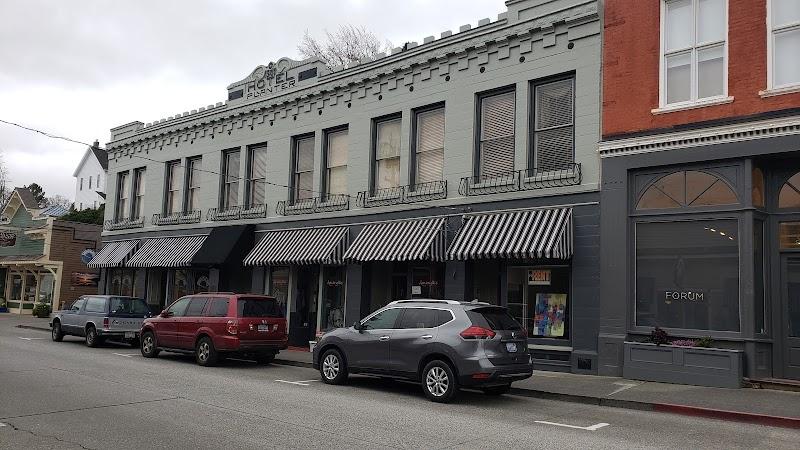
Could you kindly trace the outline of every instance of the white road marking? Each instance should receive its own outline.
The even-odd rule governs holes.
[[[634,387],[639,386],[639,383],[629,383],[619,382],[615,382],[612,384],[619,386],[621,386],[606,396],[610,396],[621,392]]]
[[[308,383],[320,381],[319,380],[315,380],[295,381],[279,380],[275,380],[276,382],[280,382],[290,384],[302,386],[310,386],[310,384]]]
[[[130,357],[128,358],[138,355],[136,354],[126,354],[118,353],[114,353],[112,354],[125,357]]]
[[[596,431],[602,428],[611,425],[606,423],[600,423],[586,427],[584,427],[573,425],[544,421],[538,421],[537,419],[536,423],[550,425],[559,426],[568,428],[577,429],[588,431]]]
[[[0,427],[6,427],[7,425],[7,424],[0,422]]]
[[[20,337],[18,336],[19,339],[24,340],[30,341],[33,340],[42,340],[46,338],[41,338],[37,337],[33,338],[29,337]]]

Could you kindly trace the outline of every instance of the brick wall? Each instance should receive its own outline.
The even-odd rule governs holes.
[[[656,115],[650,111],[659,106],[660,0],[607,0],[605,4],[603,61],[604,65],[603,86],[603,137],[676,126],[689,123],[730,118],[800,107],[800,93],[761,98],[759,92],[767,88],[767,55],[766,0],[729,0],[729,22],[728,95],[734,97],[733,103]]]
[[[55,221],[53,227],[50,254],[50,259],[54,261],[62,261],[63,265],[60,292],[60,305],[52,305],[61,308],[69,305],[82,295],[97,294],[98,287],[72,286],[72,272],[99,273],[99,269],[90,269],[81,260],[80,255],[86,248],[98,249],[101,245],[100,235],[102,226],[60,221]]]

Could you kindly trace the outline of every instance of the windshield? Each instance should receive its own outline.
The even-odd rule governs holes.
[[[484,308],[478,308],[467,311],[467,315],[475,325],[489,328],[493,330],[521,330],[522,326],[511,316],[505,308],[497,307],[488,307]]]
[[[110,300],[110,312],[113,314],[129,314],[140,315],[149,314],[150,310],[144,300],[136,298],[124,297],[112,297]]]
[[[281,310],[277,306],[275,299],[264,297],[262,298],[239,298],[237,306],[238,313],[238,317],[261,317],[282,318],[283,316]]]

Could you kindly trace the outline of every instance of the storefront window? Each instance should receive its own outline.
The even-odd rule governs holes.
[[[287,311],[287,305],[289,282],[289,267],[271,267],[270,272],[268,294],[276,298],[277,303],[285,318]]]
[[[15,300],[20,301],[22,298],[22,282],[23,282],[21,274],[11,274],[11,285],[10,300]]]
[[[778,206],[782,209],[791,209],[800,208],[800,173],[797,173],[790,178],[782,187],[779,193]]]
[[[174,271],[172,286],[172,300],[188,295],[196,293],[209,291],[209,270],[198,270],[180,269]]]
[[[113,295],[128,296],[135,296],[136,274],[136,269],[112,269],[110,273],[110,285],[109,294]]]
[[[738,203],[736,195],[729,185],[719,177],[706,172],[698,171],[678,171],[660,178],[650,185],[641,196],[636,206],[636,210],[663,209],[689,207],[730,205]]]
[[[495,260],[490,260],[486,261],[474,261],[472,264],[472,290],[471,297],[464,300],[476,300],[493,304],[498,304],[500,275],[500,263]]]
[[[508,307],[513,317],[527,328],[529,338],[550,338],[565,339],[569,338],[569,330],[568,299],[570,281],[569,279],[570,269],[566,267],[516,267],[508,269]]]
[[[636,225],[636,326],[655,326],[685,329],[723,331],[739,331],[740,326],[739,299],[739,245],[738,224],[737,220],[700,220],[664,223],[640,223]]]
[[[779,224],[779,241],[781,250],[785,250],[800,249],[800,222],[783,222]]]
[[[373,312],[394,300],[408,299],[408,265],[404,263],[374,262],[369,264],[370,278],[370,289],[371,293],[369,313]]]
[[[40,277],[39,299],[38,301],[42,303],[52,304],[54,292],[55,282],[54,276],[50,273],[42,273]]]
[[[345,282],[345,275],[346,271],[345,267],[325,267],[323,270],[323,282],[322,299],[320,323],[318,331],[326,331],[331,329],[344,327]]]
[[[412,298],[444,299],[444,266],[441,264],[433,264],[429,266],[418,266],[412,268]]]
[[[27,274],[25,277],[25,294],[24,301],[29,302],[36,302],[37,279],[36,275],[32,274]]]

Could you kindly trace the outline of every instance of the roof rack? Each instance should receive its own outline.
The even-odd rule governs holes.
[[[390,302],[388,305],[392,305],[408,303],[434,303],[458,305],[463,303],[458,301],[452,300],[426,299],[413,299],[411,300],[398,300]]]

